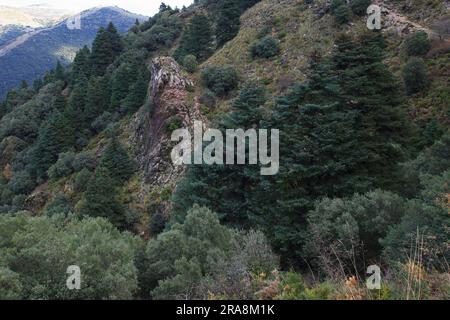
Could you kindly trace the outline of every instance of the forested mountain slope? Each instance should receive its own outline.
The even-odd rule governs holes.
[[[160,13],[121,36],[113,24],[99,31],[91,48],[80,49],[68,69],[60,65],[29,87],[23,86],[10,92],[0,107],[0,230],[0,283],[6,283],[0,297],[24,298],[277,299],[448,299],[450,244],[450,113],[448,9],[442,1],[373,1],[382,6],[382,31],[369,31],[366,25],[366,10],[372,1],[278,0],[200,0],[180,11],[161,4]],[[277,176],[261,176],[261,165],[202,165],[175,167],[169,158],[175,143],[169,138],[174,130],[191,126],[196,119],[224,133],[226,129],[280,129],[280,167]],[[69,291],[59,285],[64,282],[66,264],[76,264],[86,270],[83,291]],[[366,266],[379,265],[383,276],[380,290],[368,290],[365,285]],[[24,267],[29,260],[39,267],[32,271]]]
[[[0,68],[2,71],[0,75],[0,98],[4,98],[8,90],[12,89],[20,85],[21,81],[25,80],[30,84],[36,79],[43,76],[46,72],[52,69],[58,61],[64,64],[70,63],[73,59],[77,50],[86,45],[90,46],[99,28],[107,26],[109,22],[113,22],[120,32],[126,32],[135,23],[136,19],[145,20],[146,17],[124,11],[118,8],[110,7],[98,8],[81,13],[81,29],[69,29],[65,20],[54,25],[34,29],[24,33],[0,47]]]

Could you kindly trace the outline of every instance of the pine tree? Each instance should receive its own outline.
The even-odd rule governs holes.
[[[134,166],[126,150],[122,146],[115,136],[107,147],[104,152],[100,161],[100,165],[110,176],[116,183],[120,185],[124,183],[131,177],[134,172]]]
[[[106,218],[118,228],[123,228],[126,220],[125,217],[125,210],[123,206],[117,198],[117,189],[116,184],[105,167],[99,167],[96,171],[90,182],[84,195],[84,198],[81,206],[78,211],[83,215],[97,217],[102,217]]]
[[[133,113],[137,111],[144,103],[147,96],[148,84],[148,80],[145,76],[143,72],[140,72],[138,76],[137,80],[131,87],[128,95],[125,100],[126,112],[129,113]]]
[[[122,64],[117,68],[112,77],[111,82],[111,92],[110,111],[116,111],[120,107],[122,100],[126,98],[129,92],[130,86],[135,82],[138,75],[138,67],[133,63],[129,63],[127,62]]]
[[[48,168],[58,159],[58,155],[74,145],[75,130],[72,125],[71,120],[65,112],[56,111],[54,115],[51,116],[47,122],[41,129],[36,143],[31,155],[31,166],[30,170],[33,176],[39,179],[45,178]]]
[[[92,77],[89,81],[87,92],[85,110],[85,116],[87,121],[91,122],[97,117],[107,110],[108,110],[109,106],[110,96],[110,91],[108,77],[104,76],[102,77]]]
[[[108,66],[113,63],[115,59],[119,56],[123,49],[122,41],[116,29],[111,22],[106,29],[100,28],[92,46],[92,51],[89,59],[90,61],[92,75],[101,76],[105,73]]]
[[[58,81],[64,81],[66,80],[64,67],[62,65],[58,59],[54,72],[54,79]]]
[[[200,63],[204,61],[213,53],[213,36],[211,24],[207,16],[203,14],[196,14],[192,19],[189,24],[181,39],[179,48],[177,50],[174,55],[178,61],[182,62],[185,56],[190,55],[194,55]]]
[[[81,78],[89,78],[90,74],[90,68],[89,61],[90,51],[88,47],[84,46],[83,48],[78,51],[76,55],[72,64],[72,66],[71,79],[73,84],[77,83],[77,81]]]
[[[239,227],[248,227],[252,208],[248,207],[250,194],[249,190],[253,190],[257,184],[260,171],[259,166],[255,165],[246,166],[238,165],[205,165],[191,166],[186,177],[178,187],[174,199],[174,209],[177,220],[182,221],[187,210],[195,204],[208,207],[218,213],[223,222]],[[260,108],[265,102],[265,92],[263,88],[255,86],[251,86],[242,90],[238,97],[233,104],[233,112],[221,122],[220,129],[225,137],[225,129],[258,128],[262,117]],[[248,152],[248,142],[246,146]],[[237,156],[235,149],[235,157]]]
[[[67,102],[63,95],[59,92],[56,95],[54,102],[54,109],[60,112],[64,112],[67,106]]]
[[[217,44],[220,48],[226,43],[234,38],[238,34],[240,27],[240,12],[239,4],[237,0],[222,0],[219,6],[218,18],[217,19],[216,34]]]

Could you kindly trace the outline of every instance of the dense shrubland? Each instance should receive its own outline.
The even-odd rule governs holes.
[[[125,37],[119,35],[112,24],[100,30],[92,48],[81,48],[68,70],[59,65],[31,87],[25,85],[9,93],[0,108],[0,298],[47,299],[435,299],[449,298],[450,220],[450,136],[447,116],[432,117],[425,123],[410,118],[405,107],[440,91],[440,101],[448,101],[448,90],[438,91],[428,68],[446,63],[426,57],[431,45],[423,33],[414,34],[400,47],[402,62],[395,75],[386,59],[389,42],[380,32],[337,35],[329,56],[312,51],[306,81],[291,79],[282,92],[274,92],[271,82],[228,62],[220,65],[218,57],[239,33],[242,13],[260,1],[252,0],[217,1],[199,0],[193,6],[179,10],[162,5],[159,13],[146,22],[136,24]],[[150,78],[147,62],[152,56],[171,54],[199,82],[193,92],[217,129],[246,128],[280,128],[280,173],[275,176],[260,176],[260,166],[191,166],[175,192],[160,190],[173,206],[170,218],[153,209],[158,203],[132,204],[127,190],[139,181],[139,167],[125,142],[123,127],[138,110],[151,113],[147,91]],[[286,43],[279,24],[256,33],[243,49],[247,65],[277,65],[286,59]],[[346,22],[362,14],[369,1],[333,1],[329,10],[337,21]],[[65,288],[66,268],[73,263],[83,270],[83,291],[70,291]],[[364,283],[368,264],[382,267],[382,290],[366,290]],[[52,196],[35,209],[35,192],[44,187],[52,191]],[[176,119],[168,125],[168,131],[181,126]]]

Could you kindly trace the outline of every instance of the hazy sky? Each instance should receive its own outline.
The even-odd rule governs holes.
[[[100,6],[117,6],[132,12],[150,16],[157,13],[160,3],[163,2],[173,7],[177,6],[180,8],[184,5],[188,6],[193,3],[193,0],[0,0],[0,5],[13,6],[17,7],[20,6],[25,6],[39,4],[47,4],[55,8],[68,9],[74,12],[78,12],[90,8]]]

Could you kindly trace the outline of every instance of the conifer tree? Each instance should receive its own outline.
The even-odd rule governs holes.
[[[92,77],[89,81],[87,92],[85,110],[85,116],[88,122],[92,122],[96,117],[100,115],[104,112],[109,109],[110,93],[109,82],[106,76],[101,77]]]
[[[126,98],[129,92],[130,86],[135,82],[138,75],[138,69],[136,65],[137,64],[125,62],[118,67],[112,76],[111,83],[111,95],[110,110],[113,111],[120,107],[122,100]]]
[[[99,166],[103,168],[117,184],[121,184],[126,182],[130,178],[134,172],[134,166],[126,150],[122,146],[118,140],[114,137],[103,153]]]
[[[203,14],[196,14],[192,19],[189,24],[181,39],[179,48],[177,50],[174,55],[178,61],[182,62],[185,56],[190,55],[194,55],[199,62],[203,62],[212,54],[213,42],[213,36],[211,24],[207,16]]]
[[[106,29],[102,28],[101,27],[93,43],[92,47],[92,51],[90,57],[90,62],[92,75],[98,76],[102,76],[105,72],[108,66],[114,62],[115,58],[119,56],[123,49],[122,41],[116,29],[111,22]]]
[[[222,0],[219,6],[218,19],[217,17],[216,36],[217,44],[220,48],[226,43],[234,38],[238,34],[240,27],[240,12],[239,4],[237,0]]]
[[[66,80],[64,67],[62,65],[58,59],[54,72],[54,79],[58,81],[64,81]]]
[[[138,76],[137,80],[131,87],[128,95],[125,100],[126,112],[129,113],[133,113],[137,111],[144,103],[147,95],[148,85],[148,80],[142,71]]]
[[[84,195],[84,198],[81,206],[79,209],[79,213],[83,215],[97,217],[102,217],[106,218],[118,228],[123,228],[125,221],[125,210],[123,206],[117,198],[117,189],[116,184],[105,167],[99,167],[96,171],[90,182]]]
[[[252,210],[248,205],[252,196],[249,190],[253,190],[257,184],[260,168],[256,165],[243,166],[238,164],[232,165],[197,165],[191,166],[187,176],[178,188],[174,198],[174,208],[176,217],[180,222],[189,208],[196,204],[209,207],[218,213],[223,222],[236,226],[243,227],[249,227],[249,220]],[[250,129],[259,127],[262,117],[260,108],[265,102],[265,92],[263,88],[255,86],[249,86],[241,91],[238,98],[233,102],[233,112],[222,121],[219,128],[225,137],[225,129],[244,128]],[[235,159],[238,153],[235,149]],[[248,141],[246,147],[248,152]]]
[[[38,139],[31,155],[31,172],[33,176],[39,179],[46,177],[46,173],[49,167],[58,159],[58,155],[74,145],[75,131],[70,119],[65,112],[56,111],[42,128],[39,133]]]
[[[84,46],[83,48],[78,51],[76,55],[72,64],[72,66],[71,79],[74,84],[81,78],[89,78],[90,74],[90,68],[89,61],[90,51],[88,47]]]

